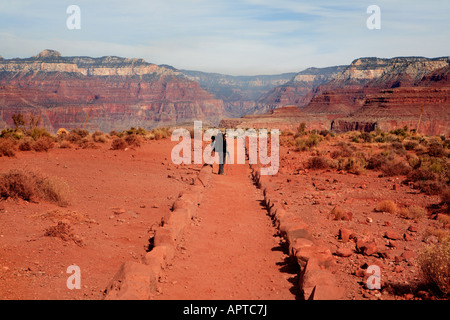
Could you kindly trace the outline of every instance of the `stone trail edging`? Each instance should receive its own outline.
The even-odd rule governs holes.
[[[212,173],[212,166],[205,165],[200,170],[193,184],[188,190],[181,192],[179,196],[173,204],[171,210],[164,216],[160,225],[155,232],[153,240],[153,248],[142,258],[142,262],[130,261],[124,262],[105,289],[103,298],[106,300],[147,300],[156,291],[159,278],[163,269],[171,262],[175,255],[179,241],[182,237],[186,227],[190,224],[191,219],[195,216],[196,210],[202,199],[204,190],[207,186],[210,180]]]
[[[261,165],[250,164],[252,178],[255,183],[263,192],[265,204],[269,215],[272,219],[281,236],[285,239],[289,247],[289,256],[296,262],[299,267],[299,289],[304,298],[310,300],[337,300],[343,298],[344,290],[337,286],[335,277],[333,273],[336,262],[329,248],[317,244],[308,230],[308,225],[302,220],[300,216],[288,211],[281,201],[274,197],[275,193],[269,181],[267,176],[262,176],[260,170]]]

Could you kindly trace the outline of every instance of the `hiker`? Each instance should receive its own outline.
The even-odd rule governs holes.
[[[228,153],[227,150],[226,134],[221,133],[220,131],[217,135],[212,137],[212,141],[213,150],[214,152],[218,152],[219,156],[219,169],[218,174],[220,175],[224,175],[224,168],[225,158]]]

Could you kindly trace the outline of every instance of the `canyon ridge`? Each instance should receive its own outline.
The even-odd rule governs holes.
[[[448,135],[450,115],[450,83],[448,77],[450,66],[450,57],[426,58],[422,57],[370,58],[357,58],[349,65],[333,66],[322,68],[310,68],[297,72],[274,75],[248,76],[235,76],[177,69],[167,65],[156,65],[140,59],[130,59],[111,56],[95,58],[89,57],[65,57],[55,50],[45,50],[35,56],[23,59],[0,59],[0,129],[13,125],[12,115],[20,113],[39,115],[43,126],[55,133],[60,127],[69,130],[83,126],[90,131],[124,130],[133,127],[153,128],[157,127],[181,125],[200,120],[211,126],[232,127],[259,127],[285,129],[294,129],[302,122],[306,123],[308,129],[329,130],[340,132],[356,130],[371,131],[376,129],[389,130],[405,126],[430,135]]]

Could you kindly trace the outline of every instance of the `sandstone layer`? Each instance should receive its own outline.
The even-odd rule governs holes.
[[[35,57],[23,59],[0,60],[0,115],[3,122],[12,125],[12,113],[31,113],[41,116],[44,125],[51,131],[55,131],[62,127],[69,129],[86,125],[86,129],[107,131],[124,129],[141,126],[145,128],[170,125],[196,120],[202,120],[216,125],[224,110],[223,101],[201,88],[197,82],[187,79],[173,68],[151,64],[141,59],[130,59],[115,57],[92,58],[86,57],[62,57],[57,51],[45,50]]]

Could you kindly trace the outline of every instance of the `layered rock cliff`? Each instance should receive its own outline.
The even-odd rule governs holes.
[[[313,89],[322,84],[329,82],[342,72],[346,66],[334,66],[336,67],[316,68],[309,68],[298,73],[289,81],[284,84],[273,89],[258,98],[256,108],[262,111],[267,111],[289,105],[295,105],[301,108],[307,105],[313,96]]]
[[[215,73],[208,73],[196,71],[180,70],[188,79],[198,82],[203,88],[212,93],[219,99],[223,99],[225,106],[225,115],[228,117],[239,117],[247,114],[263,112],[262,108],[258,108],[258,99],[269,91],[276,87],[283,85],[291,80],[296,74],[294,73],[288,73],[276,75],[237,76],[233,76]]]
[[[311,101],[303,111],[307,113],[327,115],[331,118],[338,118],[348,115],[362,107],[365,103],[367,95],[379,93],[380,90],[399,87],[415,86],[424,76],[448,65],[450,61],[448,57],[431,59],[420,57],[399,57],[390,59],[370,58],[362,58],[354,60],[346,69],[332,80],[315,88]]]
[[[0,59],[0,115],[3,121],[11,125],[11,116],[15,113],[31,113],[40,115],[45,126],[53,132],[62,127],[68,129],[83,126],[88,118],[87,128],[93,130],[102,130],[107,132],[113,130],[121,130],[139,126],[146,128],[187,122],[195,120],[201,120],[217,125],[224,110],[224,102],[202,88],[197,82],[189,80],[173,68],[148,63],[141,59],[130,59],[115,57],[92,58],[88,57],[62,57],[57,51],[45,50],[36,56],[28,59]]]
[[[385,89],[373,94],[366,95],[363,106],[358,110],[352,114],[345,117],[335,119],[332,124],[332,130],[339,132],[353,130],[371,131],[377,128],[387,131],[407,125],[410,129],[414,129],[421,133],[429,135],[450,135],[450,83],[449,79],[450,67],[449,65],[434,71],[422,77],[422,81],[414,82],[414,86]]]

